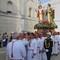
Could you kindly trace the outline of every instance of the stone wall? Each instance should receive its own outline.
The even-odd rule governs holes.
[[[34,31],[34,24],[35,24],[37,20],[36,17],[37,19],[36,15],[37,15],[34,9],[33,10],[33,6],[37,6],[38,5],[35,1],[35,4],[33,1],[29,0],[0,0],[0,31],[1,33],[6,32],[10,33],[10,32],[23,30],[28,31]],[[29,12],[28,13],[29,9],[27,8],[31,7],[32,9],[32,14],[30,14],[34,16],[30,17],[28,16]],[[10,1],[10,2],[9,3],[9,1]],[[31,6],[31,4],[32,4],[32,5]]]

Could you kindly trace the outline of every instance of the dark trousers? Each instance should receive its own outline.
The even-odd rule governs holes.
[[[2,47],[2,40],[0,40],[0,47]]]
[[[1,41],[0,43],[0,48],[1,46]]]
[[[52,50],[49,50],[49,52],[46,52],[47,58],[47,60],[50,60],[51,58],[51,56]]]
[[[7,47],[7,43],[8,39],[6,39],[6,45]]]

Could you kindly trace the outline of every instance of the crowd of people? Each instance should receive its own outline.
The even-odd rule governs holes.
[[[10,41],[7,45],[6,50],[6,60],[50,60],[52,55],[58,55],[58,54],[60,51],[60,33],[58,32],[57,34],[56,32],[52,34],[49,32],[46,33],[44,37],[43,33],[33,32],[35,33],[31,32],[24,32],[26,33],[21,32],[21,33],[14,32],[12,33],[11,34]]]
[[[6,46],[8,42],[8,34],[6,32],[2,34],[0,32],[0,49],[2,47],[6,47]]]

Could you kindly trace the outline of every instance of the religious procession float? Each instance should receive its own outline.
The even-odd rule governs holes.
[[[38,32],[42,32],[45,33],[49,31],[52,33],[54,32],[56,28],[58,28],[56,24],[55,25],[54,17],[55,13],[54,15],[54,10],[52,9],[51,4],[48,4],[48,6],[46,10],[43,10],[41,5],[38,6],[37,16],[38,18],[38,24],[35,24],[34,29],[37,29]]]

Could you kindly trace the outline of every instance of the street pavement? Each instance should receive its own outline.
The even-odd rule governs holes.
[[[5,53],[6,49],[7,48],[0,48],[0,60],[6,60],[6,51]]]
[[[0,60],[6,60],[6,51],[5,53],[6,48],[0,48]],[[60,52],[57,56],[53,55],[51,58],[51,60],[60,60]]]
[[[60,60],[60,52],[57,56],[55,55],[54,54],[51,58],[51,60]]]

